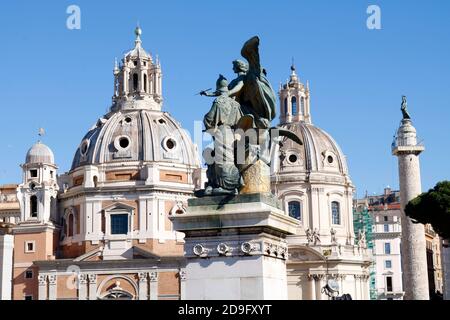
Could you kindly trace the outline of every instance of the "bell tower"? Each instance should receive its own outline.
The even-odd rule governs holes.
[[[155,62],[151,55],[144,50],[141,39],[142,31],[140,27],[135,28],[135,46],[132,50],[125,54],[119,65],[116,60],[113,72],[114,76],[114,90],[112,111],[127,109],[140,109],[161,110],[163,100],[162,95],[162,77],[161,66],[157,57]]]
[[[13,227],[14,245],[13,288],[13,300],[34,299],[45,299],[45,282],[38,281],[39,269],[33,261],[46,260],[54,260],[56,256],[59,229],[57,217],[57,197],[59,188],[57,182],[57,167],[54,160],[54,153],[45,145],[39,141],[27,151],[25,163],[21,165],[23,172],[23,179],[17,190],[18,199],[20,204],[21,216],[20,222]]]
[[[21,209],[21,222],[29,222],[46,223],[56,220],[56,202],[57,194],[59,189],[56,178],[57,172],[57,167],[54,162],[54,156],[52,151],[44,144],[39,141],[28,150],[25,163],[21,165],[23,172],[22,184],[18,186],[18,197]]]
[[[310,102],[309,85],[307,81],[306,86],[299,80],[294,63],[291,64],[291,74],[289,80],[284,84],[280,84],[279,92],[280,104],[280,125],[294,122],[303,121],[310,124],[311,123],[310,108]]]

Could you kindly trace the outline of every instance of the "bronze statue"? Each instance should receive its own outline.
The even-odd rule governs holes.
[[[411,119],[410,115],[407,109],[407,103],[406,96],[403,95],[402,98],[401,110],[403,115],[403,119]]]
[[[249,63],[238,60],[233,61],[233,70],[238,76],[228,84],[223,75],[218,78],[215,92],[201,91],[199,95],[217,97],[214,101],[210,111],[204,117],[205,130],[213,136],[214,144],[214,149],[207,149],[205,153],[208,166],[207,174],[208,180],[205,190],[196,191],[197,196],[228,194],[270,192],[270,155],[271,145],[280,135],[289,138],[302,145],[302,142],[294,132],[278,127],[271,127],[271,121],[276,117],[276,95],[267,78],[267,71],[260,66],[259,46],[259,38],[255,36],[248,40],[242,47],[241,54]]]
[[[220,75],[216,83],[216,90],[214,94],[203,94],[217,97],[214,101],[210,110],[204,117],[203,122],[207,132],[212,135],[214,142],[214,150],[207,149],[206,152],[211,151],[207,160],[208,165],[207,174],[208,181],[206,189],[197,195],[208,195],[237,194],[242,184],[242,179],[235,162],[234,154],[235,150],[234,143],[235,139],[234,134],[234,130],[239,120],[243,115],[239,104],[234,99],[229,97],[228,84],[226,78]]]

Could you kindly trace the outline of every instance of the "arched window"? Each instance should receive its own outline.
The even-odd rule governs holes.
[[[288,112],[288,101],[286,97],[284,100],[284,114],[286,115]]]
[[[300,111],[302,115],[305,115],[305,98],[303,97],[301,97],[300,104],[300,110],[302,111]]]
[[[340,220],[340,206],[339,202],[335,201],[334,200],[331,204],[332,222],[332,224],[336,225],[340,225],[341,224]]]
[[[144,74],[144,90],[147,94],[147,76],[148,75]]]
[[[133,74],[133,89],[135,92],[138,91],[138,74]]]
[[[294,218],[300,220],[302,219],[301,214],[301,203],[298,201],[290,201],[288,204],[288,210],[289,216]]]
[[[291,101],[292,105],[292,115],[297,115],[297,101],[296,97],[292,97]]]
[[[74,216],[73,214],[69,214],[68,221],[67,219],[68,227],[68,233],[67,233],[69,237],[72,237],[74,232]]]
[[[38,206],[37,197],[34,195],[30,197],[30,213],[31,217],[35,217],[34,218],[38,216]]]

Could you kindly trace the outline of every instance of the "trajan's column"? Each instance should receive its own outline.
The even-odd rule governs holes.
[[[427,271],[426,248],[425,232],[423,224],[415,224],[409,217],[405,216],[404,210],[407,203],[421,193],[421,182],[420,173],[419,154],[424,150],[424,146],[417,143],[416,129],[414,127],[407,109],[406,97],[403,95],[402,108],[403,118],[392,147],[392,154],[398,157],[401,207],[402,213],[402,227],[401,252],[403,279],[405,294],[404,300],[429,300],[429,291]]]

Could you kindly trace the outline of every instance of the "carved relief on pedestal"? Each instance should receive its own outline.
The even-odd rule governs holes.
[[[186,271],[184,270],[180,270],[179,275],[181,281],[186,281]]]
[[[223,243],[219,243],[217,246],[217,251],[219,254],[220,255],[226,255],[231,252],[231,249],[227,244]]]
[[[249,242],[245,242],[241,244],[240,248],[243,253],[248,254],[252,254],[250,253],[256,250],[256,248],[255,244]]]
[[[206,247],[201,244],[195,244],[193,248],[193,252],[196,256],[200,257],[204,257],[208,255],[208,251],[209,251]]]

